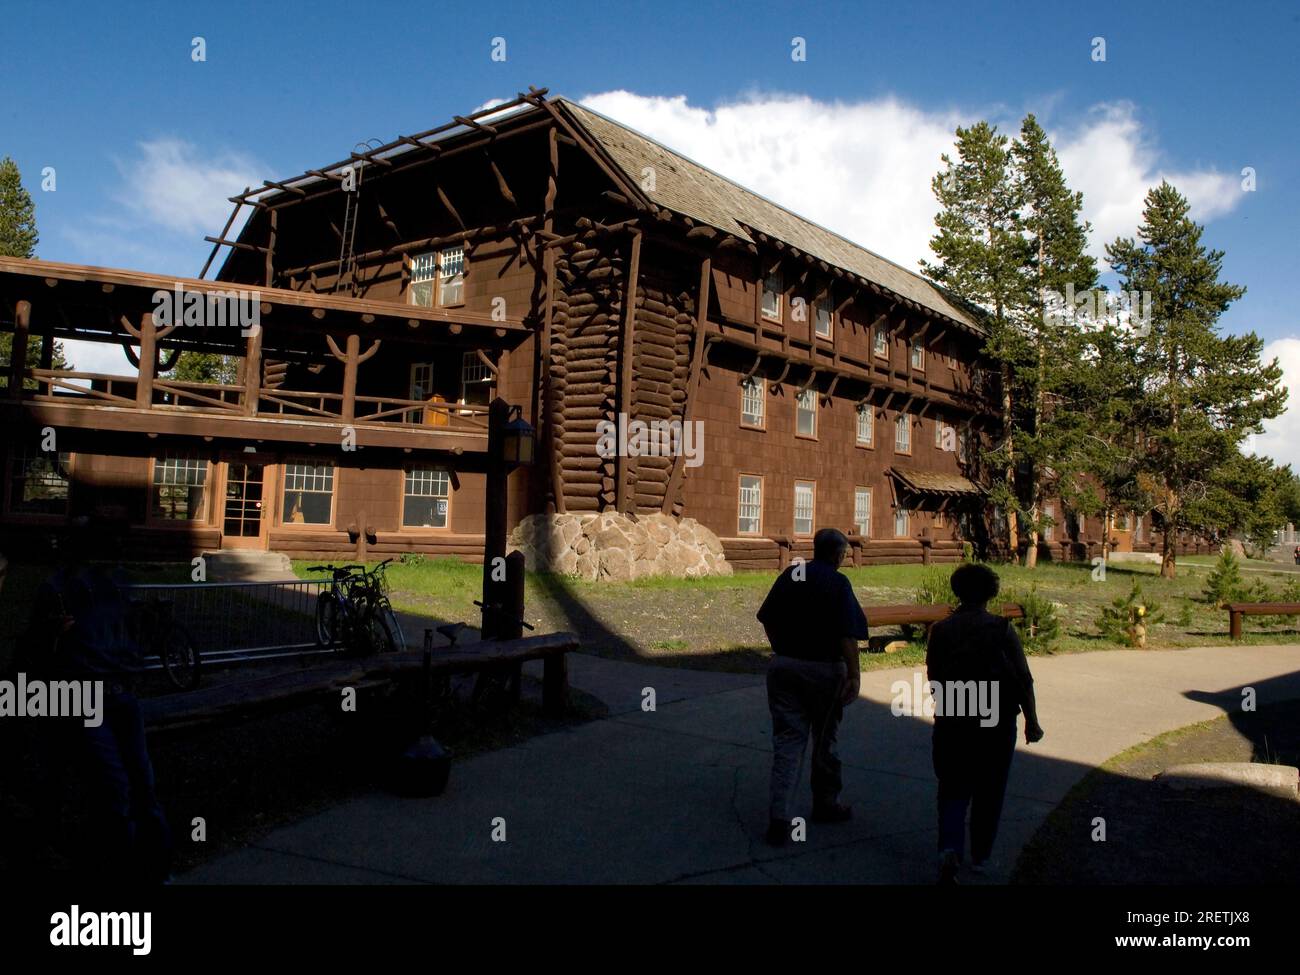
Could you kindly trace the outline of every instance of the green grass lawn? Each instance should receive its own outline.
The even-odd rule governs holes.
[[[579,633],[586,649],[613,656],[633,656],[667,664],[725,669],[753,669],[766,653],[766,641],[754,615],[774,577],[769,573],[747,572],[701,579],[648,579],[625,583],[598,583],[529,572],[525,587],[526,617],[539,631],[570,629]],[[1164,620],[1149,627],[1148,642],[1152,649],[1229,644],[1227,614],[1199,600],[1208,573],[1204,564],[1181,561],[1176,579],[1160,579],[1157,565],[1141,563],[1110,564],[1103,580],[1095,581],[1092,566],[1074,563],[1042,563],[1033,570],[1016,565],[996,565],[1006,601],[1015,601],[1032,588],[1055,604],[1063,635],[1052,652],[1074,652],[1117,648],[1100,636],[1096,624],[1102,607],[1127,594],[1135,581],[1140,584],[1147,604],[1157,604]],[[473,602],[481,593],[481,567],[447,558],[389,566],[391,598],[398,609],[443,620],[462,620],[476,625],[480,615]],[[948,573],[951,567],[896,565],[844,569],[864,607],[879,604],[912,603],[926,578]],[[1247,626],[1246,643],[1300,642],[1296,619],[1273,621],[1250,619]],[[924,658],[923,645],[914,642],[898,653],[863,653],[863,669],[915,664]],[[1260,563],[1272,567],[1276,575],[1257,575],[1278,587],[1293,574],[1274,563]],[[304,563],[295,565],[295,571],[307,576]]]

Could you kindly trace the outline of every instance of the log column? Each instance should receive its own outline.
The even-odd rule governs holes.
[[[244,392],[243,411],[245,415],[254,416],[258,413],[262,371],[262,330],[260,326],[255,326],[246,339],[246,351],[243,369]]]
[[[157,328],[152,312],[146,312],[141,317],[137,335],[140,347],[136,400],[138,408],[147,409],[151,407],[157,357]]]
[[[11,346],[11,358],[9,372],[9,397],[14,400],[21,399],[30,326],[31,302],[23,300],[16,303],[15,328]]]
[[[616,423],[620,425],[629,422],[632,399],[634,340],[634,327],[642,234],[640,230],[634,229],[632,235],[630,266],[624,294],[623,318],[619,338],[619,374],[617,388]],[[616,454],[616,469],[615,506],[617,511],[626,513],[632,509],[630,479],[632,464],[622,450]]]

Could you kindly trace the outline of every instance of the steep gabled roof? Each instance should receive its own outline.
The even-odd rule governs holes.
[[[566,99],[554,98],[551,103],[561,105],[580,124],[634,183],[640,184],[645,167],[652,167],[655,174],[654,189],[642,192],[655,204],[753,243],[752,230],[777,239],[814,257],[873,282],[902,297],[915,302],[982,335],[983,329],[929,280],[778,205],[641,134],[593,110]]]

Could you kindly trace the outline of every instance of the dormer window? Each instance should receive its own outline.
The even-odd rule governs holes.
[[[761,310],[763,317],[778,321],[782,318],[783,279],[779,271],[774,271],[765,278],[763,285]]]

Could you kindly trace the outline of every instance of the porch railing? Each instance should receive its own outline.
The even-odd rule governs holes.
[[[486,433],[488,406],[437,401],[356,395],[352,423],[394,425],[414,429],[447,428]],[[24,391],[24,398],[42,402],[84,401],[137,409],[137,378],[78,371],[77,370],[27,369],[26,378],[36,381],[37,389]],[[245,412],[246,392],[243,386],[164,379],[154,379],[151,408],[241,415]],[[259,390],[256,417],[290,418],[344,423],[344,395],[336,392],[263,388]]]

